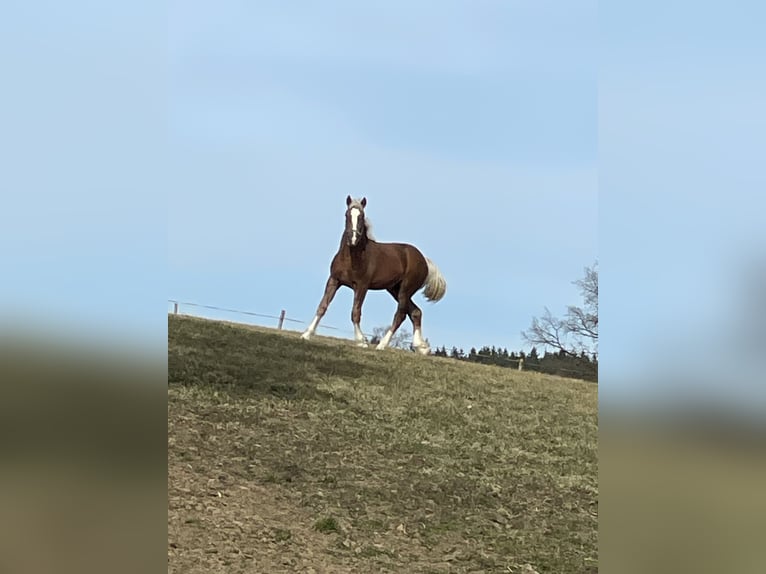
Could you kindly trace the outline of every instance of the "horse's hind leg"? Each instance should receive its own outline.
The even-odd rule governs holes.
[[[422,325],[423,317],[423,313],[417,305],[412,301],[412,294],[405,298],[400,284],[388,290],[391,295],[399,304],[397,315],[402,307],[405,307],[407,315],[412,323],[412,345],[420,354],[425,355],[430,353],[431,349],[427,342],[423,339]],[[385,349],[396,331],[404,320],[404,316],[397,325],[397,317],[395,314],[394,319],[394,323],[380,342],[377,349]]]
[[[407,308],[406,303],[400,302],[395,313],[392,325],[380,341],[376,348],[378,350],[382,350],[386,348],[390,342],[391,339],[404,320],[407,316]]]
[[[327,281],[325,291],[321,301],[318,307],[314,318],[308,328],[301,336],[302,339],[308,340],[315,332],[319,322],[326,312],[327,309],[339,287],[339,282],[331,276]]]
[[[409,305],[409,309],[408,314],[413,324],[413,338],[412,345],[419,353],[426,355],[430,353],[430,345],[422,338],[422,311],[410,298]]]
[[[382,350],[386,348],[390,342],[391,339],[409,313],[409,298],[405,298],[402,293],[399,284],[397,286],[388,290],[391,295],[397,300],[398,304],[391,326],[375,349]]]

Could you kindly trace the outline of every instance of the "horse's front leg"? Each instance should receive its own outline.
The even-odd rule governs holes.
[[[355,333],[355,339],[358,346],[366,348],[368,346],[367,341],[360,327],[362,306],[368,289],[356,286],[354,289],[354,298],[351,317]]]
[[[301,336],[302,339],[307,340],[314,334],[319,323],[319,322],[326,312],[339,286],[339,282],[332,275],[327,281],[325,291],[321,301],[318,307],[314,318],[305,332]]]

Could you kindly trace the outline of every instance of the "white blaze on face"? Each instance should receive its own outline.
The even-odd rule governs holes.
[[[359,238],[359,234],[357,230],[358,226],[358,222],[360,214],[360,210],[357,208],[353,208],[350,212],[352,232],[351,243],[352,245],[356,245]]]

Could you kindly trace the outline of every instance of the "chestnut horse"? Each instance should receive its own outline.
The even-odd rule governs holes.
[[[408,315],[413,325],[413,347],[424,355],[430,352],[428,343],[423,339],[421,329],[422,310],[412,301],[412,296],[423,287],[426,300],[437,302],[445,295],[446,281],[435,264],[412,245],[400,243],[379,243],[372,237],[370,225],[365,216],[366,198],[354,200],[349,195],[346,199],[345,228],[338,251],[333,259],[324,294],[311,323],[301,338],[310,340],[340,285],[350,287],[355,291],[351,317],[355,332],[355,338],[359,346],[368,347],[360,326],[362,305],[368,290],[387,290],[398,303],[392,324],[376,348],[381,350],[386,348],[394,334]]]

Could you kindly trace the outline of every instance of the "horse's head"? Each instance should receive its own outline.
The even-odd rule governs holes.
[[[366,197],[360,200],[352,199],[350,195],[346,198],[347,209],[345,216],[345,234],[346,242],[352,247],[357,245],[367,238],[367,225],[364,210],[367,204]]]

